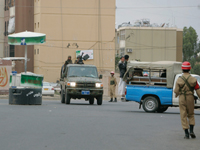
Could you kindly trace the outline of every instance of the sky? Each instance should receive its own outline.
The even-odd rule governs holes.
[[[200,0],[116,0],[116,27],[117,29],[118,25],[124,22],[129,22],[133,24],[135,20],[140,20],[144,18],[146,18],[150,19],[150,23],[156,23],[159,25],[165,23],[169,23],[170,27],[176,25],[177,28],[182,28],[185,26],[187,27],[192,26],[196,31],[198,35],[198,39],[200,40]]]

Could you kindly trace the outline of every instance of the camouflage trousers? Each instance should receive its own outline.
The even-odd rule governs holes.
[[[113,98],[113,97],[116,98],[115,89],[116,86],[114,85],[110,85],[110,97]]]

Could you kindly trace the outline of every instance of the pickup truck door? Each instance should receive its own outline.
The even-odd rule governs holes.
[[[179,106],[179,97],[176,98],[175,95],[174,91],[173,93],[172,102],[173,106]],[[183,74],[180,74],[176,75],[174,82],[173,90],[174,90],[176,83],[177,79]],[[198,102],[194,105],[196,106],[200,106],[200,99],[196,101]],[[197,95],[195,91],[194,95]],[[195,78],[195,75],[191,75],[194,76]]]
[[[179,74],[175,76],[173,88],[173,96],[172,94],[173,98],[172,96],[172,102],[173,106],[178,106],[179,104],[179,97],[175,97],[175,95],[174,91],[177,79],[183,74]]]

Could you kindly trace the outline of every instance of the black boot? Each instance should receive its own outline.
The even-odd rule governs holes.
[[[117,98],[115,98],[114,102],[117,102]]]
[[[185,129],[185,135],[184,139],[189,139],[189,134],[188,129]]]
[[[194,133],[193,128],[194,130],[194,125],[190,125],[190,134],[191,138],[196,138],[196,135]]]
[[[110,98],[112,99],[108,102],[113,102],[113,98]]]

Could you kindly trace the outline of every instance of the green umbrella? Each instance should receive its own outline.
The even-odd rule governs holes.
[[[24,31],[26,32],[22,32],[14,34],[8,36],[8,44],[11,45],[25,45],[25,74],[27,70],[27,45],[36,45],[41,44],[46,42],[46,34],[32,32]]]

